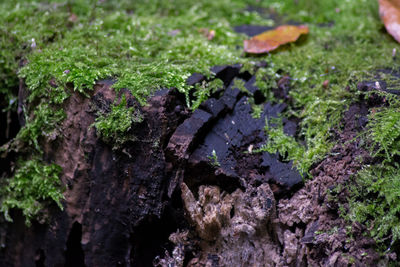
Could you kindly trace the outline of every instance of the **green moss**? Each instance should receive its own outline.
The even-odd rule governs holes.
[[[241,62],[241,51],[235,47],[243,41],[243,36],[234,33],[231,26],[237,24],[254,22],[270,24],[271,20],[265,20],[255,12],[245,12],[246,1],[209,1],[203,0],[192,3],[188,1],[100,1],[86,0],[62,1],[20,0],[16,2],[10,0],[0,2],[0,83],[1,105],[8,110],[16,109],[19,78],[23,78],[29,92],[26,124],[12,142],[35,148],[34,156],[39,156],[42,150],[40,145],[44,138],[53,139],[57,137],[59,127],[65,116],[60,105],[74,92],[68,89],[71,84],[75,92],[88,96],[96,81],[105,78],[113,78],[118,81],[113,85],[115,89],[127,88],[143,106],[148,96],[161,88],[176,88],[187,95],[191,88],[186,85],[186,79],[194,72],[201,72],[211,77],[210,66]],[[140,114],[131,108],[127,108],[122,100],[121,104],[113,105],[109,114],[101,113],[94,124],[103,139],[115,145],[125,141],[133,120],[140,121]],[[187,106],[198,107],[221,82],[217,81],[195,91],[196,100]],[[11,205],[9,200],[2,202],[5,208],[28,206],[23,199],[40,207],[40,195],[20,194],[19,204]],[[201,32],[202,28],[213,29],[216,33],[214,40],[208,40]],[[11,194],[18,188],[9,183],[3,189]],[[31,162],[29,154],[22,166]],[[37,212],[38,208],[32,212],[25,212],[28,217]],[[15,173],[24,170],[21,166]],[[16,180],[17,175],[9,181]],[[6,145],[3,150],[11,147]]]
[[[294,137],[286,135],[283,130],[283,127],[281,118],[276,119],[270,119],[270,121],[266,121],[265,131],[268,137],[265,145],[258,149],[254,151],[256,153],[261,152],[278,153],[282,155],[285,159],[293,161],[294,165],[299,169],[300,173],[306,173],[308,169],[315,159],[311,157],[310,159],[310,155],[305,153],[310,153],[310,150],[306,150],[306,148],[297,142]]]
[[[214,167],[220,167],[220,163],[219,163],[217,154],[215,150],[213,150],[211,155],[209,156],[208,157],[209,160],[211,165]]]
[[[349,211],[347,218],[352,221],[356,221],[365,224],[370,231],[371,236],[381,245],[383,251],[391,248],[394,243],[398,243],[400,239],[400,221],[398,215],[400,211],[400,173],[398,165],[394,166],[384,164],[380,165],[367,167],[356,175],[355,183],[351,188],[351,197],[349,201]]]
[[[26,220],[26,224],[30,225],[32,219],[36,218],[44,207],[46,202],[50,200],[55,202],[61,210],[63,208],[61,201],[64,197],[61,192],[59,175],[62,171],[60,167],[54,164],[48,165],[36,159],[22,162],[12,179],[7,180],[7,185],[1,189],[1,206],[0,210],[8,221],[13,221],[9,213],[10,209],[17,209],[21,210]]]
[[[233,33],[225,17],[221,17],[219,22],[210,21],[210,17],[214,12],[207,14],[203,12],[203,8],[214,8],[203,1],[199,1],[192,9],[178,16],[152,16],[148,14],[140,16],[142,6],[137,3],[130,8],[139,9],[139,13],[129,14],[124,10],[108,11],[101,4],[97,5],[94,18],[92,12],[80,15],[77,22],[72,24],[71,28],[64,32],[62,38],[52,43],[44,45],[38,43],[35,51],[27,56],[29,62],[20,72],[20,76],[25,78],[27,84],[32,92],[31,97],[42,96],[53,89],[49,87],[48,81],[53,77],[59,86],[64,87],[67,82],[73,83],[75,90],[84,93],[91,89],[96,80],[112,76],[117,78],[116,89],[123,88],[128,88],[143,105],[147,96],[162,87],[170,88],[175,87],[184,92],[188,92],[189,88],[185,83],[186,78],[193,72],[209,73],[209,66],[227,63],[239,62],[240,52],[232,46],[241,41],[241,37]],[[200,28],[213,28],[216,32],[215,40],[209,41],[200,33]],[[59,7],[66,13],[66,7]],[[162,12],[168,12],[164,8]]]
[[[368,145],[372,156],[379,161],[383,159],[382,163],[371,166],[367,166],[355,176],[354,183],[350,188],[349,212],[346,217],[351,221],[356,221],[364,224],[371,230],[370,233],[375,239],[381,247],[383,251],[390,251],[394,244],[400,242],[400,222],[399,218],[400,206],[400,171],[397,159],[400,154],[400,130],[399,103],[398,99],[388,100],[392,106],[370,111],[366,137],[369,140]],[[391,97],[386,94],[389,99]]]
[[[383,108],[377,111],[375,110],[370,113],[368,126],[369,130],[369,137],[372,139],[373,143],[371,147],[373,151],[373,156],[379,156],[381,155],[385,157],[388,162],[392,161],[394,157],[399,156],[400,154],[400,107],[393,107],[388,108]]]
[[[287,75],[291,78],[290,106],[284,116],[293,116],[301,119],[299,132],[295,139],[283,136],[283,132],[270,135],[269,143],[280,144],[297,142],[297,147],[304,147],[304,156],[297,154],[297,150],[280,149],[289,155],[284,156],[295,161],[298,168],[307,169],[311,164],[324,158],[334,144],[331,137],[331,128],[338,128],[344,109],[359,96],[355,93],[357,82],[375,76],[377,69],[381,68],[396,69],[400,67],[399,62],[392,59],[392,50],[399,47],[389,35],[382,30],[383,26],[379,18],[377,2],[360,0],[352,1],[313,1],[304,0],[294,1],[288,0],[284,1],[272,1],[262,4],[266,7],[272,7],[278,12],[286,15],[286,18],[306,23],[310,28],[310,35],[298,44],[293,44],[286,48],[265,57],[269,66],[257,77],[258,85],[262,88],[267,98],[274,100],[270,89],[276,87],[276,81]],[[329,81],[329,86],[324,86],[324,81]],[[272,152],[272,146],[267,144]]]
[[[116,91],[126,87],[141,104],[145,104],[148,97],[160,88],[176,88],[188,96],[191,89],[185,82],[191,73],[198,72],[211,76],[210,66],[242,62],[245,69],[254,74],[256,61],[265,60],[269,66],[258,69],[256,83],[269,101],[281,101],[273,97],[273,89],[277,87],[277,81],[284,76],[290,77],[291,89],[288,102],[289,106],[284,116],[296,117],[300,121],[298,134],[294,137],[285,136],[281,123],[274,127],[267,125],[268,142],[261,150],[281,153],[284,157],[295,162],[295,166],[302,172],[307,172],[312,164],[324,158],[334,144],[331,137],[331,129],[338,126],[344,110],[356,98],[355,87],[357,81],[375,75],[376,69],[383,68],[395,69],[400,67],[399,61],[391,59],[392,50],[399,47],[388,34],[382,31],[383,26],[379,19],[377,1],[360,0],[346,1],[277,0],[265,1],[237,0],[200,0],[196,1],[178,0],[169,1],[159,0],[118,1],[66,0],[26,0],[13,1],[9,0],[0,2],[0,93],[4,98],[4,109],[16,109],[18,78],[23,78],[29,90],[27,122],[16,138],[34,148],[39,155],[42,138],[55,138],[60,124],[64,117],[61,105],[73,92],[67,89],[71,84],[76,93],[90,95],[94,83],[99,79],[112,78],[118,81],[113,85]],[[282,21],[294,20],[309,24],[310,34],[304,40],[287,46],[278,52],[258,57],[244,56],[241,43],[246,37],[233,31],[233,26],[244,24],[274,25],[270,18],[270,10],[283,16]],[[94,125],[102,137],[112,143],[117,143],[125,138],[135,120],[140,121],[140,114],[122,102],[112,106],[110,113],[100,113]],[[390,127],[397,127],[396,112],[382,109],[375,115],[371,115],[370,133],[374,141],[374,147],[377,157],[384,153],[388,163],[397,154],[398,134],[389,131]],[[194,91],[195,100],[187,105],[195,109],[222,84],[217,79],[214,83],[198,85]],[[201,33],[201,29],[215,30],[215,37],[210,41]],[[247,11],[248,4],[265,7],[260,13]],[[253,105],[253,116],[260,115],[260,106]],[[385,128],[385,135],[375,129]],[[15,190],[15,187],[6,186],[6,190]],[[324,80],[329,80],[329,86],[324,86]],[[21,61],[24,66],[19,68]]]
[[[131,129],[132,123],[139,123],[143,121],[143,117],[136,108],[134,111],[134,107],[127,107],[125,95],[123,95],[121,100],[119,104],[115,104],[111,105],[111,110],[108,114],[103,112],[99,114],[94,124],[93,125],[104,141],[112,144],[116,148],[118,147],[128,140],[129,138],[126,133]]]
[[[273,88],[277,88],[276,73],[276,71],[271,67],[267,68],[263,68],[259,69],[256,73],[256,82],[255,84],[269,101],[276,101],[276,100],[272,91]]]
[[[207,82],[204,81],[200,84],[196,84],[195,86],[195,90],[194,94],[195,98],[192,103],[191,106],[192,109],[197,109],[200,105],[202,103],[209,98],[210,95],[216,92],[219,90],[223,89],[223,81],[219,79],[214,79],[213,81]]]
[[[292,102],[286,115],[301,118],[300,132],[296,139],[286,136],[281,127],[274,128],[266,127],[270,140],[262,149],[273,152],[277,151],[285,157],[294,161],[300,169],[307,170],[311,163],[322,159],[329,151],[333,144],[330,137],[330,130],[339,126],[342,113],[350,103],[360,98],[356,88],[357,81],[382,79],[393,89],[398,89],[398,79],[391,72],[395,73],[399,67],[399,61],[391,57],[394,48],[399,49],[399,45],[383,30],[383,25],[379,18],[377,1],[315,1],[299,0],[297,6],[291,1],[273,1],[269,3],[278,11],[287,14],[289,18],[306,22],[310,27],[310,35],[302,44],[270,55],[269,60],[270,73],[277,73],[279,78],[287,74],[291,77],[292,90],[290,94]],[[369,121],[365,131],[359,135],[365,145],[367,143],[375,162],[383,162],[373,166],[366,165],[354,178],[354,183],[350,188],[349,209],[342,207],[343,212],[351,222],[356,221],[365,224],[384,252],[388,252],[398,244],[400,235],[399,209],[400,179],[399,167],[396,163],[399,153],[399,109],[398,98],[384,93],[378,94],[386,100],[387,106],[371,111],[368,117]],[[386,70],[386,74],[376,72],[381,68]],[[323,86],[325,80],[329,80],[329,86]],[[331,23],[327,26],[320,26],[319,23]]]
[[[46,103],[41,103],[35,107],[32,117],[26,117],[27,124],[20,130],[16,138],[26,143],[27,145],[32,146],[39,152],[43,151],[42,150],[39,143],[41,137],[46,137],[50,140],[54,140],[58,134],[58,129],[60,128],[60,124],[63,120],[65,118],[65,114],[63,110],[52,107]]]
[[[42,4],[34,2],[22,1],[1,1],[0,6],[1,13],[0,22],[0,94],[4,95],[10,104],[16,103],[16,95],[18,91],[18,65],[25,55],[38,48],[45,46],[50,42],[58,40],[61,36],[63,32],[67,31],[67,20],[68,16],[67,12],[56,12],[57,8],[54,8],[50,5]]]

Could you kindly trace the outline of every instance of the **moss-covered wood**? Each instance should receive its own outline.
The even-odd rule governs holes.
[[[307,174],[313,164],[327,157],[335,144],[333,135],[350,103],[372,96],[357,90],[357,83],[362,80],[370,80],[389,89],[399,89],[398,72],[400,62],[396,54],[400,47],[385,31],[379,18],[377,2],[364,0],[317,1],[303,0],[296,1],[204,0],[195,1],[177,0],[120,1],[114,0],[20,1],[4,0],[0,4],[0,88],[2,115],[17,111],[19,83],[26,84],[27,96],[20,106],[26,123],[15,137],[3,140],[1,151],[5,156],[15,152],[17,159],[3,174],[2,210],[7,217],[9,207],[21,208],[29,219],[38,213],[39,204],[32,210],[32,203],[52,199],[59,203],[63,187],[53,180],[57,173],[50,159],[43,157],[43,142],[63,137],[59,130],[65,116],[64,104],[74,93],[89,97],[97,80],[114,79],[113,88],[118,91],[126,87],[140,104],[145,107],[148,97],[163,88],[175,88],[186,96],[186,105],[194,110],[222,85],[217,81],[190,87],[185,80],[193,73],[201,73],[209,77],[214,76],[209,67],[225,64],[243,63],[242,70],[255,74],[259,61],[265,61],[268,67],[257,70],[257,84],[267,100],[279,102],[272,92],[282,78],[288,77],[292,88],[289,95],[289,107],[284,116],[300,120],[300,128],[295,137],[286,136],[280,127],[266,126],[271,142],[258,149],[281,153],[285,159],[292,160],[301,172]],[[390,248],[399,240],[398,221],[389,219],[398,215],[396,198],[399,192],[392,185],[398,183],[399,129],[398,121],[400,104],[398,97],[378,90],[385,103],[369,112],[369,122],[360,137],[375,159],[375,165],[367,167],[355,177],[362,177],[356,185],[362,191],[352,190],[349,219],[370,225],[373,229],[372,235],[382,241],[385,248]],[[234,27],[245,24],[276,26],[291,20],[308,24],[311,32],[307,38],[298,43],[287,46],[276,53],[253,57],[243,54],[242,43],[246,35],[235,32]],[[102,137],[109,143],[127,140],[125,134],[140,120],[140,114],[129,107],[115,103],[109,113],[100,113],[94,125]],[[47,196],[37,189],[36,182],[48,188],[51,195]],[[23,178],[24,183],[32,179],[32,186],[17,186],[17,182]],[[216,36],[210,40],[203,33],[214,30]],[[253,102],[254,116],[260,113],[260,108]],[[30,170],[34,166],[43,166],[43,170],[34,172]],[[37,175],[50,178],[52,182],[37,179]],[[380,192],[388,192],[383,197]]]

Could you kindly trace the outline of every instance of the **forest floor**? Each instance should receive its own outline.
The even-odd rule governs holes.
[[[397,265],[400,249],[400,169],[398,164],[400,153],[400,74],[399,45],[387,32],[379,17],[378,2],[365,0],[307,1],[198,0],[100,1],[19,1],[0,2],[0,124],[1,182],[0,263],[22,266],[85,266],[95,266],[100,263],[140,266],[238,266],[348,266]],[[309,26],[309,33],[298,41],[262,55],[253,55],[243,52],[243,40],[284,24]],[[31,247],[25,251],[27,259],[17,259],[32,240]]]

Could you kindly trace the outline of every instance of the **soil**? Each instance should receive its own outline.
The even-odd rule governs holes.
[[[64,105],[68,115],[62,127],[62,136],[54,140],[43,140],[45,160],[61,165],[64,171],[61,179],[67,186],[63,212],[52,206],[46,211],[49,216],[46,223],[34,222],[30,228],[25,227],[23,216],[14,210],[15,223],[1,223],[0,236],[5,245],[0,250],[0,266],[251,266],[346,266],[353,264],[357,266],[370,266],[382,259],[375,249],[374,241],[363,234],[368,230],[357,224],[350,229],[340,215],[340,206],[345,205],[348,194],[346,186],[361,167],[359,159],[370,160],[367,152],[360,146],[357,134],[366,125],[368,108],[383,103],[380,99],[360,100],[350,105],[343,118],[341,125],[334,129],[336,145],[326,158],[312,168],[313,179],[304,180],[292,163],[285,161],[277,154],[251,152],[267,141],[264,130],[265,120],[279,116],[290,104],[287,94],[290,89],[289,79],[285,77],[279,81],[274,95],[282,99],[282,103],[265,102],[260,118],[253,118],[249,98],[254,97],[260,102],[264,102],[251,74],[240,72],[241,65],[213,67],[217,78],[223,79],[224,87],[193,112],[186,108],[184,96],[175,90],[163,90],[150,98],[146,106],[140,107],[127,90],[117,94],[111,89],[112,81],[106,80],[97,83],[90,98],[75,93]],[[120,94],[126,94],[128,105],[139,108],[144,117],[143,122],[134,124],[129,134],[131,138],[123,147],[113,148],[113,144],[103,142],[91,126],[98,110],[106,111]],[[289,135],[296,136],[298,121],[283,119],[284,131]],[[242,79],[249,93],[244,93],[234,86],[234,79]],[[187,80],[190,85],[207,79],[195,73]],[[376,90],[367,83],[360,83],[359,90]]]

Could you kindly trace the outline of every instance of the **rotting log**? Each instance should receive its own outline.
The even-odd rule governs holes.
[[[297,189],[303,183],[300,174],[293,170],[291,164],[282,162],[275,155],[257,154],[244,155],[251,145],[261,145],[267,140],[263,129],[266,118],[277,117],[287,105],[266,103],[260,118],[253,118],[247,94],[234,87],[233,79],[243,79],[250,94],[257,94],[253,78],[247,74],[240,73],[240,65],[214,67],[217,77],[223,80],[224,87],[193,112],[186,107],[185,97],[175,90],[162,90],[149,98],[146,106],[139,107],[128,90],[114,91],[110,80],[98,81],[88,98],[74,91],[62,106],[67,115],[61,127],[61,135],[54,140],[43,142],[44,160],[60,165],[63,170],[61,180],[66,187],[63,211],[51,206],[48,211],[49,217],[46,223],[33,222],[31,227],[25,226],[23,216],[17,211],[13,212],[14,223],[2,223],[1,235],[6,245],[0,252],[0,264],[6,266],[150,266],[157,255],[164,255],[165,249],[171,250],[174,246],[167,238],[179,229],[191,229],[192,222],[185,214],[185,205],[181,195],[181,186],[184,182],[193,193],[203,186],[216,186],[223,192],[230,194],[237,192],[234,198],[241,199],[243,192],[256,192],[260,186],[267,192],[271,203],[275,203],[274,195],[280,197]],[[117,149],[97,136],[95,128],[91,126],[96,119],[96,111],[109,108],[116,98],[120,98],[123,93],[126,97],[128,105],[136,105],[144,117],[143,121],[134,124],[129,133],[136,137]],[[284,119],[284,130],[289,134],[295,134],[296,123]],[[209,160],[213,149],[220,164],[216,166]],[[198,76],[189,78],[187,82],[199,82],[206,78]],[[194,245],[188,253],[198,250]],[[273,171],[276,165],[280,166],[279,171]],[[272,194],[269,184],[274,185]]]

